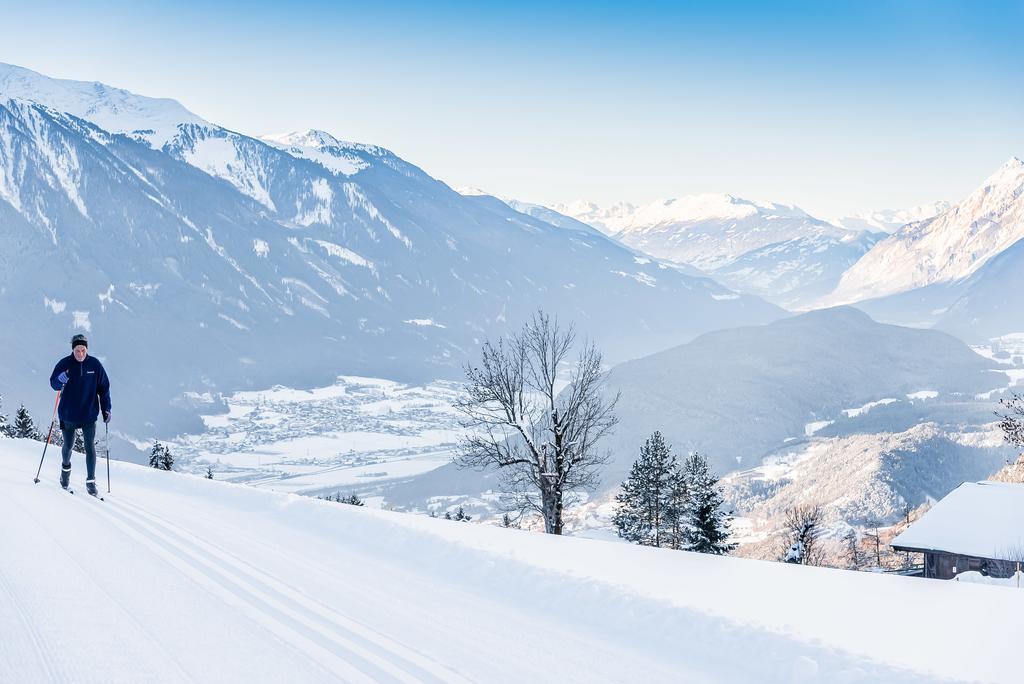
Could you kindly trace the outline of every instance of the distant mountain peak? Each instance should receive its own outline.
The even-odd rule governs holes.
[[[747,252],[799,238],[826,236],[831,239],[841,240],[851,235],[849,231],[813,217],[795,205],[746,199],[729,193],[701,193],[657,200],[638,207],[623,203],[604,208],[583,202],[552,206],[555,210],[596,227],[634,248],[658,257],[709,271],[728,264]]]
[[[304,131],[295,131],[281,134],[261,136],[263,140],[286,145],[310,148],[337,147],[351,146],[353,143],[342,141],[326,131],[315,129],[308,129]]]
[[[1002,188],[1006,188],[1012,191],[1024,185],[1024,161],[1013,155],[1009,160],[999,167],[992,175],[987,178],[979,192],[987,191],[990,192],[994,189]]]
[[[492,194],[480,188],[471,186],[459,186],[452,189],[464,196],[470,197],[479,196],[492,196]]]

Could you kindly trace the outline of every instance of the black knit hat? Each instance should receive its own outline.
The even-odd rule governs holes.
[[[84,334],[75,334],[71,340],[71,344],[72,348],[81,345],[88,347],[88,341]]]

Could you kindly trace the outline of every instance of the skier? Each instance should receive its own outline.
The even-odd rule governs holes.
[[[111,404],[109,380],[101,363],[96,358],[88,356],[88,340],[83,334],[75,334],[71,341],[72,354],[58,361],[51,375],[50,384],[53,389],[61,392],[58,412],[63,439],[60,484],[65,489],[69,487],[71,468],[71,449],[74,442],[76,430],[81,429],[86,453],[87,478],[85,483],[89,495],[99,496],[95,481],[96,454],[94,446],[97,416],[102,412],[104,423],[109,423],[111,416]]]

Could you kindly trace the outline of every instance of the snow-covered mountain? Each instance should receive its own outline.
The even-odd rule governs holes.
[[[207,125],[206,121],[189,111],[174,99],[146,97],[97,82],[86,82],[51,78],[27,69],[0,62],[0,98],[26,100],[45,104],[57,111],[66,113],[91,122],[110,133],[125,133],[158,149],[178,134],[178,125],[183,123]]]
[[[944,428],[927,421],[903,430],[876,432],[857,432],[842,436],[814,438],[784,447],[765,457],[764,465],[730,474],[723,479],[727,500],[740,515],[759,521],[782,520],[787,509],[810,503],[822,505],[830,528],[840,531],[846,526],[890,525],[899,521],[908,505],[912,510],[927,502],[938,500],[964,482],[984,480],[1000,469],[1013,453],[996,425],[965,427],[950,425]],[[922,397],[916,401],[926,403],[935,399]]]
[[[900,431],[925,421],[954,425],[991,423],[994,401],[973,401],[973,396],[1008,385],[1007,376],[993,372],[999,365],[976,354],[960,340],[941,332],[878,324],[859,310],[843,307],[804,314],[763,326],[712,332],[684,345],[618,365],[608,373],[607,391],[623,393],[617,411],[621,423],[607,445],[614,457],[605,474],[604,486],[613,487],[625,477],[640,445],[654,430],[660,430],[679,453],[697,450],[707,455],[719,473],[758,466],[771,452],[813,436]],[[938,400],[930,403],[914,402],[910,396],[924,391]]]
[[[1012,157],[966,199],[931,219],[909,224],[876,245],[842,277],[835,291],[823,301],[827,304],[838,304],[878,298],[932,285],[960,281],[972,275],[991,259],[1024,237],[1024,162]]]
[[[774,203],[755,202],[726,194],[699,194],[673,199],[659,200],[641,207],[620,204],[605,210],[583,210],[594,206],[585,203],[551,208],[607,231],[625,244],[657,257],[692,265],[706,271],[711,271],[733,261],[749,251],[798,238],[823,235],[841,239],[853,233],[814,218],[797,207]]]
[[[1020,677],[1014,653],[1024,594],[1013,590],[740,559],[541,534],[345,505],[112,462],[110,495],[102,502],[57,489],[58,459],[45,463],[40,484],[33,484],[40,443],[0,438],[0,544],[5,551],[0,573],[0,682],[60,681],[415,682],[767,682],[821,681],[919,683],[941,679],[1011,682]],[[916,627],[908,633],[905,620],[881,620],[864,605],[880,605],[893,615],[914,615]],[[72,484],[81,486],[81,456],[74,454]],[[973,627],[971,641],[949,626],[950,620]]]
[[[549,207],[512,198],[492,195],[478,188],[458,188],[459,193],[481,202],[501,202],[514,210],[559,228],[575,231],[590,235],[607,235],[601,229],[561,213]],[[640,250],[633,249],[637,263],[646,263],[656,262],[659,268],[670,268],[695,277],[705,278],[709,275],[693,266],[668,260],[652,259],[650,255]]]
[[[710,275],[720,282],[739,291],[755,294],[786,308],[793,310],[809,308],[823,296],[831,292],[838,283],[843,273],[859,260],[884,234],[864,231],[848,233],[839,237],[823,231],[750,250],[728,264],[712,271]]]
[[[587,201],[551,207],[597,227],[629,246],[659,258],[696,267],[738,291],[752,293],[789,308],[804,308],[833,289],[842,274],[882,236],[870,231],[845,229],[814,218],[797,207],[776,203],[756,202],[725,194],[704,194],[659,201],[640,207],[622,203],[603,209]]]
[[[940,311],[935,327],[951,332],[966,340],[986,340],[1006,334],[1024,332],[1024,309],[1021,305],[1020,293],[1024,291],[1024,239],[1020,239],[1008,248],[988,261],[969,277],[949,288],[956,297],[948,307]]]
[[[512,198],[491,194],[479,188],[471,187],[460,187],[455,190],[466,197],[475,198],[490,198],[486,201],[498,200],[518,212],[535,218],[557,227],[588,233],[605,234],[596,227],[542,205],[523,201]]]
[[[635,205],[625,202],[621,202],[605,207],[601,207],[595,203],[584,200],[579,200],[567,203],[556,203],[547,207],[560,214],[572,217],[596,228],[609,235],[613,235],[621,231],[629,222],[631,217],[638,209]]]
[[[614,361],[662,348],[714,328],[771,320],[783,312],[757,298],[738,295],[706,278],[695,278],[650,261],[593,230],[565,230],[515,211],[500,202],[464,197],[384,148],[343,142],[319,130],[260,140],[206,122],[170,101],[153,100],[103,86],[54,80],[4,65],[0,104],[0,295],[5,320],[0,335],[0,371],[8,397],[45,397],[47,375],[75,329],[93,333],[93,351],[108,362],[116,391],[129,384],[147,400],[119,403],[120,424],[137,429],[146,421],[173,426],[174,410],[165,401],[191,391],[327,384],[340,372],[416,380],[460,374],[461,363],[474,355],[483,339],[516,325],[538,306],[575,321]]]
[[[906,224],[923,221],[934,217],[948,210],[951,205],[946,201],[935,202],[898,210],[884,209],[828,219],[831,224],[851,230],[860,230],[872,232],[894,233]]]

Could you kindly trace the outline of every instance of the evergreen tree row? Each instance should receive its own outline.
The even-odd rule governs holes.
[[[4,437],[24,439],[31,439],[39,441],[44,441],[47,437],[37,429],[33,420],[29,412],[24,405],[20,405],[14,416],[14,420],[10,421],[7,415],[2,412],[2,395],[0,395],[0,437]]]
[[[324,496],[318,496],[317,498],[321,500],[331,501],[341,503],[358,506],[364,506],[364,502],[354,493],[348,496],[344,497],[339,493],[337,493],[333,497],[330,495]]]
[[[0,395],[0,437],[27,439],[46,441],[46,435],[37,428],[28,410],[22,404],[18,409],[12,422],[2,410],[2,395]],[[84,444],[80,431],[75,431],[76,437],[72,449],[79,453],[85,453]],[[50,436],[50,443],[58,447],[63,446],[63,439],[60,431],[55,429]]]
[[[723,497],[705,457],[697,453],[691,454],[681,465],[659,431],[655,432],[641,447],[640,454],[616,498],[619,507],[612,521],[620,537],[637,544],[725,555],[737,547],[729,541],[731,514],[722,509]]]

